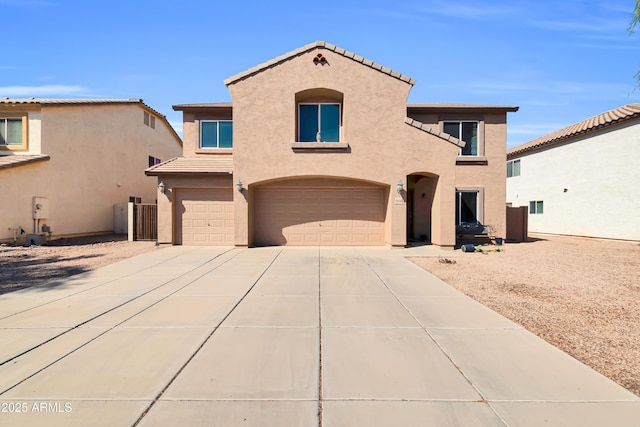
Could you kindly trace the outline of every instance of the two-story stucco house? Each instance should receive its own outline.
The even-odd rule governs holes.
[[[232,97],[232,103],[175,105],[173,109],[184,112],[183,156],[146,170],[148,175],[157,176],[164,193],[158,194],[159,224],[158,236],[160,243],[195,245],[362,245],[403,246],[415,239],[446,247],[456,244],[456,223],[477,222],[493,225],[498,233],[505,233],[505,193],[506,115],[518,107],[466,105],[406,104],[414,79],[323,41],[312,43],[224,80]]]
[[[39,234],[47,230],[52,238],[65,236],[109,233],[114,231],[114,205],[127,203],[131,199],[154,204],[157,193],[157,181],[144,175],[149,166],[174,157],[182,153],[182,142],[164,116],[137,99],[20,99],[0,98],[0,186],[2,198],[0,205],[0,241],[24,240],[25,235],[20,232]]]
[[[529,231],[541,233],[630,240],[640,240],[640,229],[637,223],[640,216],[640,192],[638,185],[640,170],[635,162],[640,156],[640,104],[628,104],[592,117],[510,149],[507,153],[507,203],[513,206],[527,206],[529,211],[528,224]]]

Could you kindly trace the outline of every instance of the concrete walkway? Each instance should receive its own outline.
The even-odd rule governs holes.
[[[474,301],[402,258],[404,252],[381,248],[265,248],[253,249],[169,247],[58,282],[0,296],[0,425],[5,426],[132,426],[425,426],[639,426],[640,399],[636,396],[503,317]]]

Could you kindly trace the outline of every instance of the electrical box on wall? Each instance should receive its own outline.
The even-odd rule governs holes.
[[[49,218],[49,202],[47,198],[43,197],[33,197],[33,219],[45,219]]]

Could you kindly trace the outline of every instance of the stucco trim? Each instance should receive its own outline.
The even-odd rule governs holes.
[[[487,165],[488,161],[487,157],[483,156],[459,156],[456,160],[456,165]]]
[[[415,128],[427,133],[431,134],[448,142],[458,147],[463,148],[466,144],[465,142],[454,137],[446,133],[434,130],[432,128],[421,122],[408,117],[405,118],[405,123]]]
[[[259,73],[317,48],[324,49],[334,52],[347,58],[405,82],[410,85],[415,85],[415,80],[407,76],[369,60],[361,56],[332,44],[324,41],[316,41],[279,56],[228,78],[224,80],[224,84],[228,86],[237,82],[248,78]]]
[[[344,142],[295,142],[291,144],[292,150],[296,152],[301,151],[326,151],[328,150],[338,152],[350,152],[350,147],[348,143]]]

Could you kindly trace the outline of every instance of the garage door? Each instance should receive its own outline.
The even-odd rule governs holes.
[[[232,189],[202,189],[190,190],[177,190],[176,212],[176,243],[186,245],[206,245],[210,246],[221,245],[234,245],[234,217]]]
[[[258,189],[256,193],[255,226],[255,244],[260,245],[384,245],[384,225],[385,215],[384,192],[382,188],[361,187],[357,188],[270,188]]]

